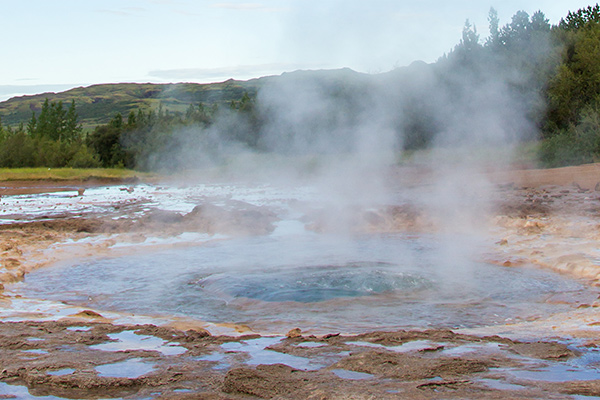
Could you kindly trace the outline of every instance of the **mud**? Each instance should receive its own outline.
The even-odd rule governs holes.
[[[0,184],[0,196],[9,195],[17,195],[43,193],[67,192],[75,190],[82,196],[86,189],[93,187],[109,185],[130,185],[139,183],[140,179],[135,177],[129,178],[101,178],[93,176],[82,180],[57,179],[37,180],[20,180],[2,181]]]
[[[89,399],[104,398],[213,399],[398,399],[494,399],[517,398],[562,399],[574,396],[600,396],[600,375],[597,371],[598,327],[598,299],[589,299],[572,312],[547,319],[455,332],[448,330],[406,330],[349,335],[335,332],[320,336],[307,335],[291,326],[288,334],[272,337],[259,335],[242,326],[220,326],[231,334],[216,334],[217,328],[193,321],[170,321],[165,324],[122,324],[102,311],[85,309],[45,321],[31,313],[0,323],[0,398],[19,398],[17,387],[26,386],[31,395]],[[110,247],[119,242],[143,242],[150,236],[170,237],[187,232],[231,235],[257,235],[274,231],[278,216],[270,206],[257,206],[237,201],[199,203],[186,212],[148,208],[148,202],[140,198],[116,204],[105,212],[66,212],[30,219],[15,212],[10,221],[0,225],[0,281],[4,286],[22,280],[30,271],[67,259],[118,251]],[[597,243],[600,238],[600,192],[596,191],[598,165],[558,171],[516,171],[495,176],[496,188],[494,210],[487,223],[496,241],[484,260],[511,268],[532,264],[587,280],[591,286],[600,284]],[[315,232],[331,232],[341,227],[356,232],[427,232],[439,228],[436,220],[417,204],[406,203],[367,210],[354,209],[352,223],[340,225],[341,216],[326,210],[302,210],[304,225]],[[558,381],[544,371],[564,371],[577,370],[582,375]],[[5,292],[0,300],[7,309],[18,299]],[[4,194],[34,193],[15,186]],[[55,183],[44,183],[42,191],[60,190]],[[67,187],[85,198],[79,187]],[[90,238],[95,240],[81,244],[76,241]],[[564,301],[557,297],[547,301]]]
[[[233,336],[212,336],[204,330],[180,330],[152,325],[116,325],[108,323],[64,321],[0,323],[0,381],[9,384],[4,389],[9,395],[11,385],[26,385],[32,395],[87,399],[102,398],[144,398],[181,399],[185,398],[230,399],[262,398],[301,399],[396,398],[400,395],[416,399],[448,398],[561,398],[568,394],[600,394],[597,381],[556,383],[513,379],[521,388],[511,391],[499,390],[486,386],[485,380],[510,379],[506,371],[522,369],[532,364],[560,363],[576,357],[577,353],[556,342],[519,342],[504,338],[458,334],[445,330],[378,332],[360,335],[339,335],[283,337],[271,338],[278,342],[264,349],[272,354],[273,363],[253,365],[243,347],[233,350],[225,345],[247,343],[263,339],[260,335]],[[279,354],[294,354],[299,358],[320,360],[312,368],[302,369],[278,363]],[[105,372],[108,366],[123,374],[119,367],[129,362],[149,366],[141,371],[129,371],[130,376],[111,376]],[[399,345],[424,340],[431,342],[430,346],[422,349],[401,351]],[[140,341],[130,339],[120,346],[100,348],[99,345],[123,341],[117,336],[127,332]],[[473,351],[463,356],[451,356],[446,351],[474,345]],[[144,343],[153,338],[163,342],[162,346],[144,347]],[[358,378],[347,371],[362,373]],[[319,345],[303,347],[308,343]],[[170,352],[164,349],[179,349]]]

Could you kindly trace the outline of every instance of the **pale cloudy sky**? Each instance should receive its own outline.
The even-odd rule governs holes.
[[[127,82],[215,82],[233,78],[242,80],[294,70],[349,67],[357,71],[373,73],[382,72],[420,60],[432,62],[449,50],[460,40],[462,28],[467,18],[476,25],[483,40],[487,35],[487,18],[490,7],[497,8],[502,26],[520,9],[528,12],[543,11],[553,24],[569,12],[595,3],[570,0],[462,0],[458,1],[346,0],[247,0],[0,0],[0,26],[4,34],[0,50],[0,100],[19,94],[29,94],[100,83]]]

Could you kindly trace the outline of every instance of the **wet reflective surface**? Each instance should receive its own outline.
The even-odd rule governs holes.
[[[133,379],[149,373],[154,370],[154,365],[151,363],[139,358],[132,359],[128,359],[124,361],[115,363],[100,365],[95,368],[99,376],[103,377],[124,378],[128,378]]]
[[[52,400],[63,399],[62,397],[52,396],[37,396],[30,394],[28,389],[26,386],[12,385],[2,382],[0,382],[0,398],[29,400],[33,399],[42,400]]]
[[[106,351],[120,351],[143,350],[157,351],[165,355],[178,355],[186,352],[186,348],[172,344],[153,336],[143,335],[139,335],[131,331],[124,331],[117,333],[107,335],[112,341],[90,346],[90,348]]]
[[[557,293],[571,293],[574,298],[591,290],[581,283],[553,273],[531,268],[510,268],[475,262],[460,257],[445,238],[433,235],[379,234],[344,237],[301,232],[248,238],[222,240],[189,247],[133,254],[127,257],[95,259],[33,271],[19,289],[26,296],[65,301],[71,304],[150,315],[169,315],[190,317],[212,322],[244,323],[254,328],[266,329],[279,323],[301,327],[353,331],[369,330],[375,327],[471,327],[541,317],[573,306],[568,304],[550,304],[545,301]]]

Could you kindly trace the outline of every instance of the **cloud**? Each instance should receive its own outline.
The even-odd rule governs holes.
[[[154,70],[149,72],[149,76],[166,80],[182,81],[189,80],[205,81],[213,79],[220,79],[237,78],[246,79],[249,77],[258,77],[266,75],[280,74],[285,71],[296,70],[304,67],[297,64],[271,63],[272,64],[248,65],[244,65],[216,68],[193,68],[160,70]]]
[[[181,5],[182,3],[181,1],[175,0],[144,0],[153,4],[164,5]]]
[[[0,101],[4,101],[16,96],[31,95],[50,92],[59,92],[67,90],[81,85],[73,84],[41,84],[39,85],[0,85]],[[35,79],[27,78],[29,80],[33,80]]]
[[[214,8],[219,8],[235,10],[253,10],[266,9],[266,6],[264,4],[256,3],[216,3],[210,6]]]
[[[96,10],[97,12],[111,15],[127,17],[135,15],[142,13],[146,11],[146,9],[139,7],[123,7],[123,8],[112,10],[114,9],[100,9]]]

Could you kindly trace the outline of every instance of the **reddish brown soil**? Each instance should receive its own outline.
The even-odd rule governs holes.
[[[564,361],[577,355],[564,345],[550,342],[519,342],[499,337],[482,337],[457,334],[444,330],[377,332],[355,336],[328,335],[318,337],[301,335],[283,340],[269,349],[274,355],[278,353],[325,360],[311,370],[301,370],[282,364],[247,365],[247,355],[221,349],[222,344],[258,339],[258,335],[236,337],[212,336],[203,331],[191,330],[185,332],[151,325],[127,325],[74,321],[0,323],[0,381],[14,385],[26,385],[32,394],[86,399],[116,397],[175,399],[302,399],[411,398],[420,399],[453,398],[501,399],[506,398],[565,398],[566,394],[600,395],[600,382],[569,382],[557,384],[514,379],[514,390],[500,390],[489,387],[486,380],[499,380],[499,369],[519,369],[532,362],[543,365]],[[166,355],[159,351],[128,348],[118,351],[101,350],[89,347],[111,341],[109,335],[124,331],[161,339],[182,349],[182,354]],[[127,361],[140,360],[155,367],[149,372],[133,377],[108,377],[97,372],[103,366]],[[432,345],[419,350],[399,352],[386,348],[371,348],[362,344],[397,346],[425,339]],[[445,350],[465,345],[474,346],[476,350],[460,357],[445,354]],[[219,367],[218,358],[206,357],[218,353],[227,360],[228,368]],[[493,352],[487,351],[489,344],[498,345],[500,350]],[[362,374],[361,379],[351,376],[353,372]],[[347,378],[340,374],[340,369],[350,374]],[[319,347],[303,347],[307,343],[315,344]]]
[[[495,399],[516,398],[563,399],[573,395],[600,396],[600,380],[556,382],[527,380],[505,372],[554,366],[578,356],[577,352],[557,341],[536,340],[521,342],[498,336],[466,335],[444,330],[377,332],[352,336],[333,334],[317,337],[305,335],[293,329],[285,339],[268,349],[276,354],[287,354],[319,361],[312,370],[302,370],[278,363],[253,365],[246,353],[223,350],[221,344],[247,341],[261,336],[212,336],[201,328],[185,330],[151,325],[116,325],[95,311],[88,310],[57,321],[0,322],[0,383],[26,386],[33,395],[51,395],[68,398],[253,399]],[[590,260],[600,235],[600,165],[591,165],[555,170],[510,171],[491,175],[497,187],[494,208],[489,220],[498,244],[487,260],[509,267],[525,264],[535,264],[596,282],[600,281],[600,269]],[[0,262],[5,270],[0,276],[4,284],[20,280],[31,270],[64,258],[101,252],[103,243],[77,251],[58,246],[50,258],[44,250],[69,238],[79,238],[105,233],[144,235],[160,233],[167,235],[190,231],[237,234],[260,234],[272,231],[275,216],[266,209],[254,206],[233,211],[205,204],[184,215],[170,212],[155,212],[138,219],[114,219],[114,215],[90,215],[85,218],[64,217],[19,224],[0,225]],[[437,228],[436,221],[416,203],[365,211],[358,209],[351,229],[361,231],[425,231]],[[154,350],[127,349],[113,351],[99,350],[89,347],[111,341],[108,334],[130,331],[162,339],[185,349],[183,354],[166,355]],[[596,331],[598,303],[586,304],[586,320],[577,324],[578,330],[552,322],[556,335],[585,336],[588,346],[600,346]],[[101,376],[96,368],[100,366],[139,358],[155,366],[153,370],[140,376],[115,378]],[[0,195],[61,190],[66,187],[64,182],[5,182]],[[315,211],[306,215],[306,225],[316,231],[327,231],[333,224],[330,214]],[[388,347],[426,340],[425,347],[400,353]],[[455,354],[446,351],[467,345],[473,351]],[[207,356],[216,354],[225,359],[223,364]],[[68,369],[68,373],[56,375],[52,372]],[[9,388],[1,398],[11,398]],[[495,386],[489,382],[499,382],[506,385]],[[572,238],[579,239],[574,247]]]
[[[35,194],[40,193],[48,193],[65,191],[84,190],[88,188],[97,186],[126,184],[134,184],[138,182],[138,178],[90,178],[83,180],[24,180],[0,181],[0,196],[7,195]]]

